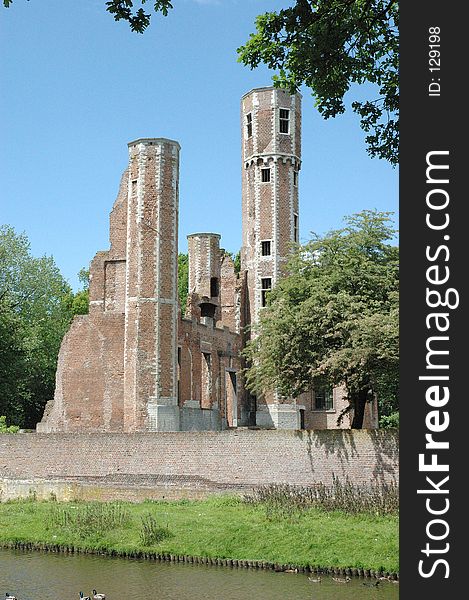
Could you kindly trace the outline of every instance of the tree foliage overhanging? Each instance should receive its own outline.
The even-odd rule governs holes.
[[[274,85],[296,93],[304,83],[312,92],[317,109],[324,118],[334,117],[346,111],[344,97],[352,85],[370,83],[372,88],[366,100],[352,102],[352,110],[359,115],[369,155],[387,160],[395,166],[398,162],[399,132],[399,82],[398,78],[399,58],[399,16],[397,0],[296,0],[292,6],[276,12],[270,12],[257,16],[256,31],[244,45],[238,48],[239,61],[254,69],[261,63],[278,73],[273,76]],[[166,16],[173,7],[171,0],[108,0],[105,8],[115,19],[127,21],[132,31],[143,33],[150,24],[151,12],[147,12],[146,7],[152,6],[154,11]],[[5,7],[11,6],[13,0],[2,0]]]
[[[353,84],[371,83],[376,91],[376,97],[352,103],[352,109],[359,115],[362,129],[367,133],[366,140],[369,156],[385,159],[394,165],[398,163],[399,125],[399,86],[398,69],[399,65],[398,0],[297,0],[291,8],[260,15],[256,21],[257,30],[245,45],[238,49],[239,60],[253,69],[262,63],[280,73],[273,77],[275,86],[287,89],[294,94],[303,83],[311,90],[317,109],[324,118],[334,117],[345,112],[344,96]]]
[[[263,309],[258,330],[245,351],[251,365],[246,374],[248,387],[255,392],[275,388],[283,397],[297,397],[320,381],[332,386],[346,385],[350,407],[354,409],[353,427],[361,428],[365,404],[377,393],[382,414],[392,415],[398,407],[398,249],[389,243],[394,234],[388,213],[364,211],[346,219],[346,227],[317,237],[305,245],[298,247],[288,264],[288,276],[280,280],[276,287],[269,295],[268,307]]]

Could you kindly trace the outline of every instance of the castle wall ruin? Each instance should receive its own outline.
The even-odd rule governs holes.
[[[138,139],[128,144],[129,161],[110,215],[110,249],[98,252],[91,263],[89,315],[76,316],[63,340],[59,356],[54,399],[48,403],[37,432],[121,432],[125,433],[212,430],[248,426],[279,429],[350,428],[350,413],[338,425],[337,418],[347,404],[343,388],[332,390],[327,398],[312,390],[297,399],[279,398],[275,391],[254,397],[244,389],[242,371],[245,366],[241,353],[268,298],[268,294],[284,273],[292,243],[299,242],[299,171],[301,167],[301,96],[273,88],[258,88],[245,95],[241,102],[242,158],[242,225],[241,272],[236,274],[233,259],[220,246],[220,235],[209,232],[189,234],[189,284],[187,306],[179,307],[178,294],[179,143],[162,137]],[[376,402],[366,407],[365,427],[377,427]]]

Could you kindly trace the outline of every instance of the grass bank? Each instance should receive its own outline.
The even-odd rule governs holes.
[[[122,553],[155,553],[226,559],[251,560],[318,568],[355,568],[398,573],[398,520],[396,515],[377,516],[370,514],[352,515],[337,511],[327,512],[315,507],[287,514],[273,512],[261,504],[247,504],[239,498],[225,497],[213,497],[202,501],[149,501],[138,504],[121,502],[105,503],[70,503],[26,501],[14,501],[0,504],[0,544],[6,545],[18,542],[67,546],[88,550]]]

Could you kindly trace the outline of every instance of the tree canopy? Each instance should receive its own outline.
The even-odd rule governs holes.
[[[153,5],[154,12],[160,12],[165,16],[167,16],[169,9],[173,9],[172,2],[168,0],[134,0],[109,0],[105,2],[106,10],[113,15],[116,21],[123,20],[128,22],[132,31],[143,33],[150,24],[151,14],[145,11],[144,6]],[[3,0],[3,4],[7,9],[13,2],[13,0]]]
[[[398,124],[399,92],[398,68],[399,64],[398,9],[398,0],[297,0],[292,7],[258,16],[256,23],[257,30],[245,45],[238,49],[239,60],[254,69],[261,63],[279,72],[273,77],[275,86],[296,92],[303,83],[311,90],[317,109],[325,119],[345,112],[344,96],[353,84],[371,83],[377,94],[364,101],[353,101],[352,108],[360,117],[362,129],[367,133],[366,140],[369,155],[385,159],[397,165],[399,136]]]
[[[372,84],[367,90],[367,99],[352,101],[352,110],[359,116],[369,155],[387,160],[395,166],[398,162],[399,132],[399,70],[398,0],[296,0],[292,6],[276,12],[270,12],[257,16],[256,31],[245,44],[238,49],[239,61],[253,69],[262,63],[276,72],[273,77],[274,85],[294,93],[304,84],[310,89],[319,113],[326,119],[346,112],[345,95],[354,84]],[[105,3],[106,9],[115,19],[127,21],[132,31],[143,33],[151,22],[151,9],[166,16],[173,7],[171,0],[110,0]],[[13,0],[2,0],[5,7],[11,6]]]
[[[89,310],[89,280],[90,274],[89,269],[82,267],[78,274],[78,278],[81,284],[81,289],[75,293],[70,289],[65,296],[64,301],[71,316],[88,314]]]
[[[29,242],[25,234],[17,234],[12,227],[1,225],[0,231],[0,415],[4,415],[9,421],[24,427],[32,428],[40,420],[45,403],[54,395],[56,363],[61,340],[74,314],[73,301],[75,296],[51,257],[36,258],[31,255]]]
[[[0,415],[0,433],[16,433],[19,431],[19,427],[15,425],[7,425],[6,416],[2,415],[1,417]]]
[[[298,247],[288,264],[288,274],[269,295],[267,307],[262,312],[258,329],[245,351],[251,365],[246,373],[248,388],[257,393],[274,388],[283,397],[297,397],[319,382],[333,386],[346,385],[350,409],[354,409],[353,427],[361,428],[365,403],[377,392],[381,411],[389,415],[397,410],[398,360],[398,249],[389,243],[394,234],[388,213],[364,211],[346,219],[346,226],[322,236],[316,236],[306,245]]]

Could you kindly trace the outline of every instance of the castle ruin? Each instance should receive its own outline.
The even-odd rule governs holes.
[[[243,388],[241,351],[248,339],[249,326],[256,323],[269,292],[282,275],[292,242],[299,242],[299,173],[301,166],[301,95],[269,87],[252,90],[241,98],[242,158],[242,226],[241,271],[236,273],[232,258],[220,248],[220,236],[215,233],[195,233],[188,236],[189,284],[187,307],[178,306],[178,281],[179,143],[163,138],[139,139],[129,143],[129,164],[122,177],[119,192],[110,215],[110,250],[98,252],[90,264],[90,291],[89,314],[75,317],[62,343],[58,362],[55,397],[47,404],[42,421],[37,425],[38,432],[126,432],[215,430],[245,426],[284,429],[336,429],[338,416],[347,403],[342,389],[310,391],[297,399],[280,399],[274,391],[256,398]],[[377,427],[376,403],[367,404],[364,427]],[[348,413],[339,427],[350,428],[351,417]]]

